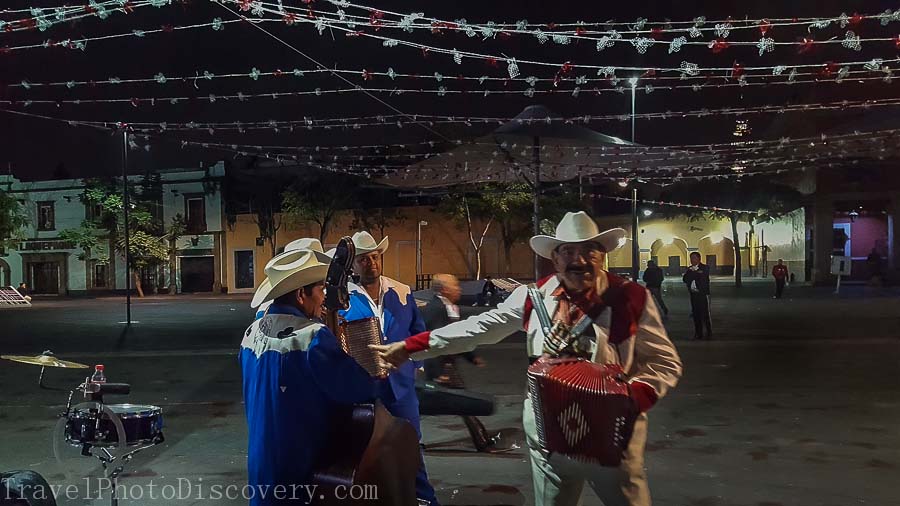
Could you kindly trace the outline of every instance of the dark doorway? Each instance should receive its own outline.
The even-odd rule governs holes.
[[[181,291],[184,293],[207,292],[213,291],[214,275],[214,257],[181,257]]]
[[[37,262],[30,264],[30,272],[31,282],[30,282],[32,293],[40,295],[58,295],[60,291],[59,282],[59,263],[55,262]]]
[[[717,269],[716,255],[706,255],[706,263],[709,269],[709,274],[718,274]]]
[[[253,251],[250,250],[234,251],[235,275],[235,288],[240,289],[255,288]]]
[[[674,255],[676,256],[668,256],[668,266],[666,270],[666,274],[670,276],[676,276],[681,274],[681,269],[680,256]]]

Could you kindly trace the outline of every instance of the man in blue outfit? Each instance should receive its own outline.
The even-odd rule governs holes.
[[[299,250],[307,250],[312,251],[321,263],[330,264],[331,258],[325,252],[319,239],[315,238],[301,238],[290,242],[284,248],[284,252]],[[256,319],[262,318],[273,301],[266,302],[260,302],[256,310]]]
[[[352,238],[357,253],[352,265],[354,273],[359,276],[359,284],[348,283],[350,294],[350,308],[341,315],[348,321],[374,317],[378,318],[384,338],[383,344],[401,342],[410,336],[425,331],[425,325],[412,294],[410,287],[392,279],[382,276],[382,256],[388,246],[388,237],[377,243],[369,232],[357,232]],[[415,428],[420,441],[421,437],[418,400],[415,390],[415,370],[422,365],[417,362],[408,362],[383,380],[377,381],[376,395],[392,415],[408,420]],[[434,506],[438,505],[433,488],[429,482],[424,464],[424,459],[420,453],[421,462],[416,480],[416,496]]]
[[[306,500],[314,466],[326,448],[327,434],[337,407],[371,401],[374,397],[375,383],[361,366],[341,349],[334,335],[321,321],[325,279],[328,267],[315,252],[307,250],[293,250],[277,255],[265,267],[266,278],[257,290],[251,304],[253,308],[263,302],[273,301],[262,318],[255,321],[245,332],[239,355],[243,378],[243,392],[248,429],[248,478],[252,496],[249,504],[256,506],[301,503]]]

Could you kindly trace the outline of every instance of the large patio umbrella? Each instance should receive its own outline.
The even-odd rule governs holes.
[[[386,183],[401,187],[430,188],[476,183],[528,182],[534,189],[534,233],[539,234],[540,211],[539,198],[540,182],[581,180],[583,176],[600,175],[625,179],[634,175],[639,168],[645,169],[655,164],[667,163],[672,158],[655,155],[658,161],[636,149],[636,145],[622,139],[600,133],[563,118],[541,105],[534,105],[526,108],[517,116],[488,134],[460,145],[448,151],[415,163],[384,178]],[[535,258],[535,277],[537,278],[538,262]]]

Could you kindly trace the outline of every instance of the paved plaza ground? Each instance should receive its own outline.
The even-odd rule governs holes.
[[[689,341],[692,331],[686,294],[681,284],[672,282],[665,293],[672,312],[667,324],[686,365],[682,383],[652,410],[646,462],[655,505],[672,506],[900,505],[900,397],[897,384],[900,367],[900,294],[861,286],[846,287],[838,297],[825,288],[791,287],[783,300],[772,300],[769,282],[751,282],[739,291],[723,283],[715,283],[712,307],[715,341]],[[246,434],[236,353],[242,331],[252,316],[246,296],[163,296],[134,301],[133,318],[140,322],[125,332],[123,298],[38,300],[30,310],[0,312],[0,352],[35,355],[48,348],[67,360],[105,364],[110,381],[125,381],[134,386],[127,401],[162,406],[166,421],[166,442],[136,457],[128,466],[122,485],[176,485],[192,486],[190,499],[126,500],[119,504],[246,504],[243,499],[198,499],[199,487],[242,485],[245,479]],[[448,505],[533,505],[530,473],[521,430],[521,411],[527,362],[521,336],[515,336],[481,351],[489,366],[479,369],[465,365],[464,375],[473,388],[496,395],[498,413],[482,420],[490,430],[500,432],[512,451],[493,455],[474,453],[461,420],[455,417],[424,417],[427,464],[441,502]],[[0,360],[0,470],[31,469],[40,472],[53,484],[84,484],[83,476],[96,471],[94,461],[67,447],[57,460],[51,450],[52,434],[69,389],[84,377],[79,371],[48,370],[45,383],[60,390],[37,389],[37,368]],[[60,505],[110,504],[105,501],[61,498]],[[584,504],[600,504],[589,491]]]

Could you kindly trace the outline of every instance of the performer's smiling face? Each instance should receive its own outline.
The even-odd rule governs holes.
[[[319,318],[323,317],[323,313],[325,298],[324,282],[318,282],[304,287],[296,292],[298,301],[304,313],[311,318]]]
[[[381,252],[370,252],[370,253],[358,255],[354,258],[353,265],[353,269],[360,277],[361,283],[365,285],[376,282],[380,277],[382,273],[381,256]]]
[[[605,265],[606,252],[599,243],[592,242],[581,242],[577,243],[563,243],[553,252],[552,259],[557,272],[565,288],[573,292],[579,292],[587,290],[595,286],[596,280]]]

